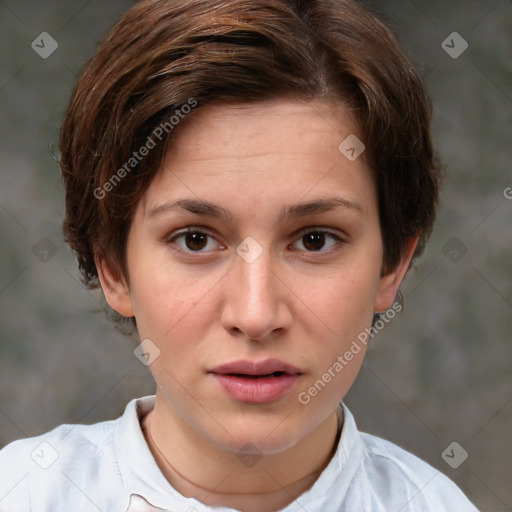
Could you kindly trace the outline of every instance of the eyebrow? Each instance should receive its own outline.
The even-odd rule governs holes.
[[[286,206],[280,211],[279,222],[316,214],[325,213],[337,208],[345,208],[359,214],[364,214],[364,209],[360,203],[341,197],[330,197],[326,198],[320,198],[312,201]],[[177,199],[179,200],[169,201],[156,206],[147,212],[145,215],[151,218],[157,217],[169,212],[176,211],[186,211],[197,215],[214,217],[227,222],[233,221],[234,217],[229,211],[210,202],[192,199]]]

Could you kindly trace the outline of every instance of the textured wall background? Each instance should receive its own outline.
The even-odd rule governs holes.
[[[375,338],[362,371],[346,400],[362,429],[394,441],[445,472],[461,486],[482,511],[512,511],[512,345],[512,176],[511,172],[512,81],[512,4],[507,0],[373,0],[369,2],[393,23],[402,45],[423,76],[436,107],[434,124],[436,143],[448,169],[437,226],[420,267],[404,282],[405,312]],[[63,1],[0,0],[0,408],[0,446],[20,437],[42,433],[62,423],[90,423],[118,416],[131,398],[154,392],[152,377],[133,355],[135,342],[120,335],[103,316],[99,294],[86,291],[79,282],[75,261],[62,240],[63,194],[57,165],[48,148],[57,144],[59,126],[76,75],[113,22],[135,2],[126,0]],[[43,60],[30,45],[44,31],[59,43],[56,52]],[[466,450],[469,458],[453,470],[441,455],[455,441],[452,466]]]

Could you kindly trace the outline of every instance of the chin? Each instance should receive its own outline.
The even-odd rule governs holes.
[[[238,418],[233,421],[223,421],[219,419],[220,423],[226,426],[227,434],[224,430],[220,439],[215,439],[216,443],[222,445],[223,448],[237,453],[246,453],[252,455],[269,455],[281,453],[295,445],[306,433],[301,436],[299,429],[300,426],[294,421],[288,421],[287,415],[283,414],[273,420],[269,420],[268,416],[260,418]]]

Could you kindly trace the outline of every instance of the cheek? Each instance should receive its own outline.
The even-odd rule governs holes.
[[[137,277],[133,281],[131,292],[134,309],[140,336],[160,340],[183,340],[183,330],[190,336],[195,332],[200,332],[207,324],[204,312],[201,313],[208,301],[206,299],[210,290],[214,291],[215,285],[219,278],[214,279],[213,273],[202,271],[197,267],[187,270],[176,264],[170,264],[167,258],[159,256],[157,251],[156,257],[134,259],[132,268]]]
[[[183,391],[183,386],[193,388],[200,376],[196,366],[201,366],[201,354],[204,347],[203,341],[208,339],[208,334],[211,329],[212,319],[208,298],[204,296],[204,288],[198,283],[193,284],[182,282],[175,275],[173,279],[161,279],[154,281],[152,287],[149,279],[137,291],[137,305],[135,309],[139,334],[141,339],[150,339],[160,350],[159,356],[152,364],[150,369],[159,387],[164,390],[169,399],[177,408]]]
[[[326,331],[346,340],[350,336],[356,334],[370,322],[372,317],[378,281],[373,272],[361,262],[337,269],[322,276],[313,276],[296,278],[296,294],[303,302],[305,309],[305,313],[309,312],[320,321]]]

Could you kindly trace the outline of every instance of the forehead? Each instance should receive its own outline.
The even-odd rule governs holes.
[[[338,146],[340,133],[353,133],[357,131],[355,121],[352,115],[338,103],[328,103],[317,101],[304,101],[289,99],[277,99],[272,101],[242,104],[231,104],[208,106],[203,109],[199,108],[196,112],[177,127],[174,149],[169,155],[169,159],[179,158],[181,153],[187,153],[188,157],[204,158],[210,155],[216,158],[249,158],[263,154],[288,153],[300,156],[304,153],[304,142],[317,142],[322,139],[331,144],[331,150],[336,150]],[[338,158],[336,151],[330,151],[319,156]]]
[[[178,126],[161,169],[151,184],[143,199],[143,206],[146,213],[165,201],[185,196],[190,199],[208,198],[210,202],[223,201],[225,206],[231,204],[268,208],[278,202],[297,203],[301,195],[310,200],[316,197],[332,196],[333,191],[342,192],[347,200],[360,204],[374,199],[373,184],[363,156],[354,161],[347,159],[339,149],[341,142],[358,131],[351,115],[340,106],[328,103],[291,100],[277,100],[272,102],[238,105],[216,105],[200,109]]]

